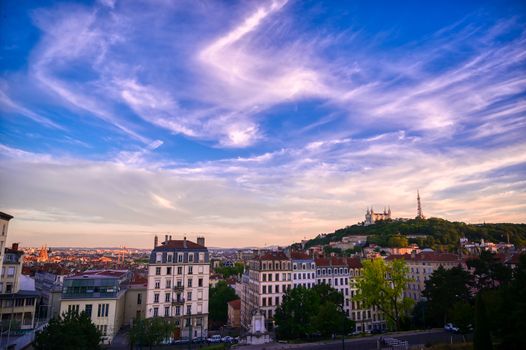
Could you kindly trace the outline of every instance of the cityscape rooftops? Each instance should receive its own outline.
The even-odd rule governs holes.
[[[196,243],[189,240],[169,240],[164,242],[163,242],[158,246],[154,248],[154,251],[159,251],[175,249],[180,250],[188,249],[191,250],[204,250],[208,249],[206,247]]]
[[[449,253],[436,252],[422,251],[421,253],[415,254],[391,255],[386,258],[386,260],[390,260],[401,259],[411,261],[415,261],[438,262],[461,262],[462,260],[457,254]]]
[[[263,253],[263,254],[256,257],[255,260],[289,260],[289,259],[285,254],[284,252],[280,251],[276,252],[271,251]]]
[[[332,257],[328,258],[316,258],[315,260],[316,266],[347,266],[347,263],[346,258],[335,257]]]
[[[292,251],[291,254],[291,259],[296,260],[312,260],[313,258],[306,253],[305,252],[297,251]]]

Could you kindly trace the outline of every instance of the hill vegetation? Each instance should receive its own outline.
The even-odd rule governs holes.
[[[472,241],[479,241],[483,239],[487,242],[506,242],[509,235],[509,241],[519,247],[526,247],[526,224],[497,223],[493,224],[468,224],[461,222],[453,222],[438,218],[431,218],[427,219],[391,220],[382,221],[370,226],[354,225],[339,229],[332,233],[319,236],[305,243],[307,248],[317,245],[325,245],[331,242],[340,241],[343,237],[357,235],[366,235],[368,243],[375,243],[383,247],[402,246],[412,243],[416,243],[422,248],[429,248],[447,250],[452,250],[458,247],[460,238],[465,237]],[[417,236],[415,237],[401,240],[398,236]]]

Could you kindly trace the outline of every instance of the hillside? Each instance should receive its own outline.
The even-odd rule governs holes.
[[[388,241],[390,237],[399,233],[402,235],[423,235],[427,236],[409,239],[409,243],[417,243],[422,247],[426,247],[435,248],[439,246],[444,246],[450,249],[457,247],[460,238],[465,237],[471,240],[478,241],[483,238],[486,241],[495,243],[507,241],[507,235],[509,235],[510,243],[514,244],[518,247],[522,247],[526,246],[526,224],[497,223],[495,224],[468,224],[461,222],[451,222],[443,219],[435,218],[428,219],[411,219],[406,221],[394,220],[388,220],[367,226],[355,225],[340,229],[323,237],[319,236],[305,243],[307,248],[319,244],[327,244],[332,241],[340,241],[342,237],[354,235],[367,235],[369,243],[376,243],[383,246],[388,246]]]

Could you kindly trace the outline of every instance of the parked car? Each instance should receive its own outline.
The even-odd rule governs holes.
[[[233,341],[233,337],[229,336],[226,336],[222,338],[221,341],[225,343],[232,343]]]
[[[195,343],[200,344],[198,343],[203,343],[207,342],[207,339],[204,337],[197,337],[192,339],[192,342]]]
[[[211,337],[207,338],[207,341],[210,343],[220,343],[222,339],[220,335],[214,335]]]
[[[173,341],[172,344],[188,344],[190,341],[191,340],[187,337],[183,337],[179,339]]]
[[[445,330],[451,332],[458,332],[459,330],[459,328],[454,326],[452,323],[447,323],[444,327]]]

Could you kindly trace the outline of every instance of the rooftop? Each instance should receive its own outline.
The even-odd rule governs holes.
[[[165,250],[162,248],[175,249],[206,249],[206,247],[196,243],[189,240],[170,240],[163,242],[158,246],[153,249],[156,250]]]
[[[411,261],[418,261],[441,262],[459,262],[461,261],[460,257],[456,254],[451,253],[433,252],[424,251],[417,254],[408,254],[398,255],[394,254],[387,257],[386,260],[390,260],[401,259]]]
[[[312,256],[311,258],[307,253],[299,251],[292,251],[291,254],[291,259],[298,260],[312,260]]]
[[[14,217],[10,215],[0,211],[0,219],[6,220],[8,221],[12,219]]]
[[[281,251],[277,252],[266,252],[261,255],[258,256],[254,259],[259,260],[289,260],[289,258]]]
[[[96,279],[105,278],[126,278],[128,275],[129,271],[127,270],[90,270],[82,272],[73,275],[65,278],[69,279],[90,278],[98,278]]]

